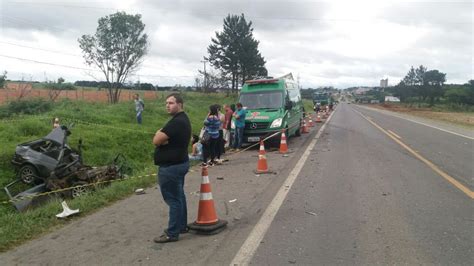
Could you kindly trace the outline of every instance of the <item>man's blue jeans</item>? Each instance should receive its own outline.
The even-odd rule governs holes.
[[[185,180],[185,176],[189,169],[189,160],[188,162],[167,166],[162,166],[158,168],[158,181],[163,198],[169,207],[168,237],[177,238],[181,230],[185,230],[187,226],[187,207],[185,194],[183,189]]]
[[[141,112],[137,112],[136,116],[137,122],[138,124],[142,124],[142,112],[140,111]]]
[[[234,134],[234,138],[233,147],[236,149],[240,149],[242,145],[243,141],[243,136],[244,128],[242,127],[236,127],[235,130]]]

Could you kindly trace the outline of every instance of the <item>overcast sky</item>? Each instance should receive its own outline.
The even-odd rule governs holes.
[[[80,80],[103,80],[101,74],[85,64],[77,39],[84,34],[94,35],[99,18],[122,10],[130,14],[141,14],[150,42],[149,52],[139,70],[129,80],[164,85],[193,85],[199,69],[203,69],[202,57],[207,55],[207,48],[216,31],[222,31],[224,17],[228,14],[245,14],[247,20],[252,21],[255,38],[260,41],[259,48],[265,59],[269,75],[277,77],[290,72],[299,79],[303,88],[325,86],[333,86],[341,89],[354,86],[378,86],[381,78],[389,78],[389,85],[396,85],[412,66],[425,65],[429,70],[436,69],[447,74],[447,83],[464,83],[473,78],[473,21],[474,11],[472,0],[450,1],[392,1],[374,0],[368,1],[346,0],[316,1],[294,0],[281,1],[259,0],[237,0],[233,1],[217,0],[204,1],[198,0],[144,0],[62,1],[0,0],[0,72],[8,71],[7,78],[43,81],[63,77],[69,82]]]

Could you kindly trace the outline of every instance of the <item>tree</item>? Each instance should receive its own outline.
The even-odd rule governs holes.
[[[217,90],[226,90],[228,93],[229,87],[229,85],[228,78],[222,75],[217,74],[212,71],[209,71],[205,73],[204,72],[199,70],[197,71],[202,75],[203,79],[205,74],[206,80],[206,86],[204,86],[204,80],[200,78],[202,77],[200,76],[195,78],[195,83],[197,87],[198,88],[202,88],[201,91],[206,92],[214,92]]]
[[[446,80],[446,74],[442,73],[437,70],[426,70],[428,69],[421,64],[417,69],[411,68],[407,74],[393,90],[394,94],[399,97],[402,102],[407,100],[410,97],[421,97],[422,101],[430,100],[430,105],[433,105],[436,99],[439,99],[443,94],[443,90],[442,86]]]
[[[31,93],[32,89],[32,76],[29,77],[29,81],[25,81],[25,78],[22,76],[21,80],[18,84],[17,90],[18,94],[17,99],[20,100],[24,99],[25,98]]]
[[[403,84],[407,86],[412,86],[416,85],[416,74],[414,69],[412,65],[411,68],[407,74],[403,79]]]
[[[400,98],[400,101],[404,102],[405,101],[410,97],[416,95],[417,74],[413,66],[412,65],[410,69],[408,72],[405,77],[401,80],[399,84],[394,87],[393,89],[388,89],[393,92],[395,96]]]
[[[59,78],[58,79],[57,83],[60,84],[64,83],[65,81],[65,79],[61,77]]]
[[[0,75],[0,89],[3,89],[4,87],[7,76],[7,71],[4,71],[2,75]]]
[[[83,55],[85,60],[88,65],[94,65],[98,67],[105,77],[107,85],[109,100],[110,103],[117,103],[120,97],[122,85],[130,74],[136,71],[148,49],[148,36],[144,32],[145,26],[141,20],[141,15],[129,15],[124,12],[118,12],[116,13],[99,19],[97,29],[94,36],[88,35],[84,35],[78,40],[80,47],[83,51]]]
[[[453,85],[448,88],[444,94],[444,96],[449,100],[447,101],[455,103],[460,104],[474,104],[474,91],[470,91],[469,87],[465,85]]]
[[[423,78],[424,82],[423,86],[427,92],[427,96],[430,100],[430,105],[432,106],[434,104],[435,100],[441,98],[439,97],[443,96],[443,91],[442,87],[444,83],[446,80],[446,74],[442,73],[437,70],[431,70],[425,72]]]
[[[422,65],[420,65],[415,71],[415,85],[423,85],[425,83],[424,80],[424,75],[427,70],[427,68]]]
[[[254,39],[253,34],[252,22],[247,22],[243,13],[239,16],[230,14],[224,19],[223,32],[216,32],[216,37],[211,39],[211,43],[207,49],[209,55],[208,59],[211,65],[222,72],[222,76],[228,76],[231,81],[233,92],[237,89],[240,80],[243,82],[247,79],[268,74],[265,68],[266,62],[258,50],[258,41]]]

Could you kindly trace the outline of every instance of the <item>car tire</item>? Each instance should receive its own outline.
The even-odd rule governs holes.
[[[20,169],[18,173],[18,176],[21,181],[26,184],[33,184],[39,180],[38,172],[34,166],[27,164],[28,165],[23,165]]]
[[[81,187],[73,188],[70,190],[70,194],[72,198],[77,198],[84,195],[89,193],[92,189],[91,186],[85,186]],[[77,181],[72,184],[72,187],[74,187],[88,184],[87,182],[83,181]]]

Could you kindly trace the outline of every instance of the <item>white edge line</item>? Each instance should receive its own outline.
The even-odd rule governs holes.
[[[248,265],[271,224],[275,216],[282,204],[302,168],[308,157],[311,151],[317,142],[326,125],[330,120],[334,112],[332,112],[309,145],[308,146],[299,160],[271,202],[266,209],[259,221],[255,226],[229,265]]]
[[[398,115],[392,114],[391,115],[391,111],[382,110],[386,112],[384,112],[375,108],[366,107],[364,106],[359,106],[362,108],[368,109],[374,111],[388,115],[392,116],[409,121],[415,123],[419,124],[436,129],[462,137],[474,140],[474,138],[458,133],[454,132],[444,129],[431,125],[427,124],[417,121],[407,118]]]

